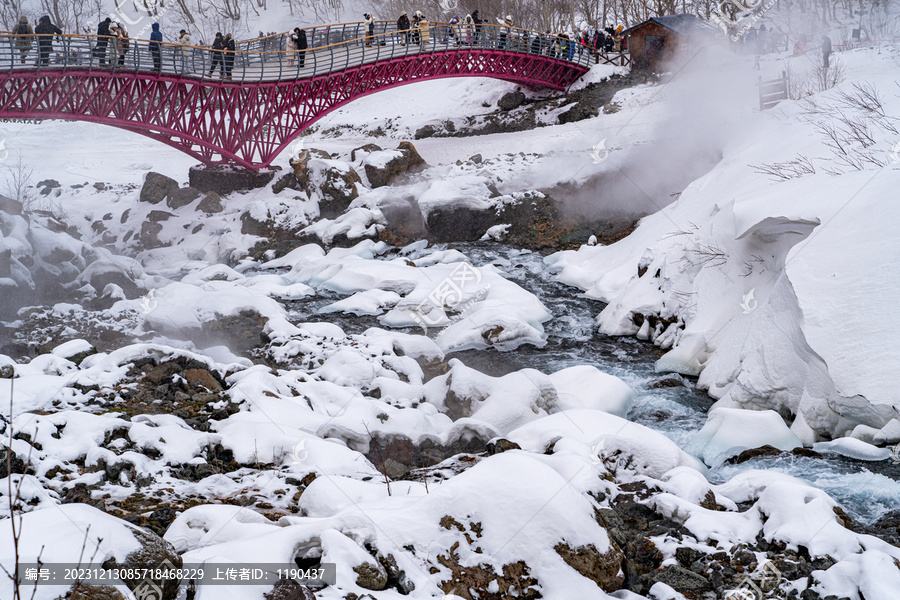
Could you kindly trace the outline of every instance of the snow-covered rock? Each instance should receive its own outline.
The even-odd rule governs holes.
[[[688,452],[701,458],[707,465],[717,466],[729,458],[738,454],[744,450],[769,445],[781,450],[789,450],[802,446],[800,439],[787,427],[780,415],[773,411],[756,411],[727,408],[714,408],[710,411],[706,424],[692,439],[686,448]]]

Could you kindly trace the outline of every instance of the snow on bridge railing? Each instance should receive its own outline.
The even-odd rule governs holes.
[[[367,35],[365,22],[306,28],[308,50],[286,50],[287,33],[237,43],[235,52],[216,51],[209,46],[190,46],[161,42],[158,52],[152,51],[148,40],[129,39],[127,47],[115,38],[91,35],[21,35],[0,32],[0,72],[32,72],[65,70],[134,73],[242,83],[304,79],[367,64],[419,55],[452,51],[462,52],[499,51],[541,56],[589,68],[591,51],[572,40],[567,40],[525,29],[486,24],[476,27],[443,23],[431,23],[427,35],[415,28],[399,32],[394,22],[378,22],[373,35]]]

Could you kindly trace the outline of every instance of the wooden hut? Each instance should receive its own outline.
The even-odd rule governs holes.
[[[682,14],[654,17],[622,32],[622,36],[628,36],[628,46],[631,56],[633,69],[660,71],[667,69],[666,63],[670,63],[680,58],[693,58],[699,52],[703,52],[706,46],[710,44],[718,30],[707,22],[693,15]]]

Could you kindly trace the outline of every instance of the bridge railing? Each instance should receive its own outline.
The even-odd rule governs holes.
[[[398,31],[395,22],[378,22],[373,34],[369,36],[364,23],[333,25],[306,29],[308,48],[303,51],[287,49],[288,33],[238,43],[234,52],[214,50],[209,46],[186,46],[162,42],[156,47],[146,40],[129,39],[126,44],[116,38],[87,35],[31,35],[0,34],[0,71],[29,71],[62,70],[126,72],[237,82],[255,82],[303,79],[380,61],[451,51],[478,52],[488,50],[547,57],[588,67],[592,59],[591,51],[576,42],[528,30],[488,24],[474,27],[444,23],[431,23],[427,33],[414,28],[407,31]]]

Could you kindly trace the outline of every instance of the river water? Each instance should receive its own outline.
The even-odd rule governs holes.
[[[638,399],[628,416],[631,420],[661,432],[683,448],[706,421],[706,413],[714,400],[697,388],[695,379],[656,372],[655,362],[664,353],[651,344],[628,337],[613,337],[598,333],[594,320],[605,304],[581,296],[580,291],[554,281],[544,264],[542,254],[496,244],[466,243],[434,246],[432,251],[451,247],[463,253],[477,266],[493,264],[512,280],[538,297],[554,317],[543,325],[548,337],[544,349],[527,345],[508,352],[485,350],[457,352],[446,357],[460,359],[468,366],[493,376],[501,376],[519,369],[532,368],[548,374],[570,366],[588,364],[624,380],[636,391]],[[720,483],[747,469],[778,471],[804,480],[830,494],[850,516],[863,525],[871,524],[900,507],[900,465],[892,461],[865,462],[832,455],[816,458],[784,455],[754,459],[738,465],[724,465],[710,470],[709,477],[712,483]],[[340,298],[320,291],[313,300],[288,303],[290,317],[299,321],[328,321],[339,325],[348,333],[360,333],[369,327],[380,326],[378,318],[316,313],[319,308]],[[420,328],[409,333],[421,333]]]

